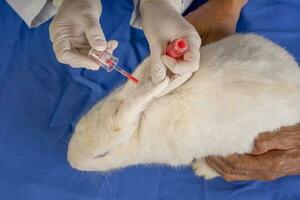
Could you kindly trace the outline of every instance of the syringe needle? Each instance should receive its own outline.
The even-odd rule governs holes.
[[[120,67],[116,65],[115,67],[114,65],[114,69],[120,73],[125,76],[130,80],[137,84],[139,83],[139,80],[124,70]]]

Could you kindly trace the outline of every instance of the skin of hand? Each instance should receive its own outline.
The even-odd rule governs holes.
[[[88,57],[88,53],[91,48],[101,51],[107,49],[111,52],[117,47],[118,43],[114,40],[107,42],[100,25],[99,20],[102,10],[101,4],[99,0],[64,0],[57,14],[52,21],[49,28],[50,38],[53,44],[53,48],[57,58],[61,63],[68,64],[74,67],[82,67],[94,70],[100,69],[98,65]]]
[[[240,15],[241,10],[248,0],[209,0],[203,5],[194,11],[185,16],[185,18],[189,23],[193,25],[199,34],[202,40],[202,44],[203,46],[221,39],[231,35],[235,33],[237,22]]]
[[[197,32],[181,15],[174,4],[169,0],[142,0],[140,4],[140,8],[142,19],[142,26],[150,47],[151,71],[152,83],[155,85],[166,79],[167,74],[170,79],[170,82],[164,92],[159,95],[160,96],[164,95],[173,90],[179,86],[191,77],[194,71],[198,70],[199,66],[200,56],[199,49],[201,44],[201,40]],[[188,49],[184,54],[182,60],[177,60],[166,55],[164,51],[168,43],[178,38],[183,38],[187,40],[188,45]]]
[[[238,180],[273,180],[283,176],[300,174],[300,124],[282,128],[274,132],[269,132],[261,133],[255,141],[253,151],[249,154],[241,155],[237,154],[231,155],[225,158],[216,156],[208,157],[206,159],[207,164],[215,170],[227,180],[231,181]]]

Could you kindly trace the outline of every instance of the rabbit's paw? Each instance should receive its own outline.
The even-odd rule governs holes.
[[[192,163],[192,167],[196,175],[199,176],[204,177],[204,179],[212,179],[220,175],[210,167],[207,165],[204,159],[197,159]]]

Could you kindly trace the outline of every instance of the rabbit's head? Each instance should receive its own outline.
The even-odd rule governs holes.
[[[68,160],[71,166],[79,170],[89,171],[98,170],[106,170],[114,168],[110,162],[116,163],[114,159],[122,159],[122,155],[115,155],[119,150],[123,143],[128,143],[134,132],[128,132],[119,122],[120,116],[118,110],[122,108],[120,106],[121,102],[112,100],[103,104],[99,104],[80,120],[70,141],[68,149]],[[121,153],[123,154],[128,149],[123,147]]]
[[[151,101],[160,93],[161,93],[168,84],[169,80],[167,80],[157,86],[153,87],[151,83],[146,84],[135,89],[134,93],[130,94],[123,100],[117,98],[109,97],[96,105],[88,114],[81,119],[77,126],[69,144],[68,151],[68,160],[71,166],[79,170],[90,171],[104,171],[140,163],[139,157],[141,153],[140,148],[139,125],[141,113],[146,109],[147,104]]]

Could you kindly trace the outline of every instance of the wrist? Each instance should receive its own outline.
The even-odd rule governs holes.
[[[238,11],[246,4],[248,0],[207,0],[210,2],[214,2],[218,3],[218,4],[223,6],[227,11],[231,11],[232,12],[236,10],[238,10]]]

